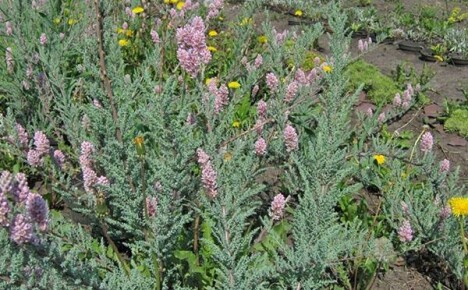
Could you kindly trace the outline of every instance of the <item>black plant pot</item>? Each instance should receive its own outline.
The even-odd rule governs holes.
[[[421,57],[422,60],[432,62],[436,62],[437,60],[437,59],[433,54],[432,50],[425,48],[420,51]]]
[[[420,52],[423,48],[423,44],[419,42],[417,42],[405,40],[399,43],[398,44],[399,49],[405,51],[416,52]]]
[[[457,54],[454,54],[450,55],[450,63],[455,65],[464,66],[468,65],[468,57],[464,57],[461,55]]]

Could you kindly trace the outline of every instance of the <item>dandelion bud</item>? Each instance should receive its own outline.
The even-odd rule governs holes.
[[[125,21],[122,25],[122,29],[125,30],[129,29],[128,28],[128,23],[126,22]]]
[[[439,172],[441,173],[448,172],[450,169],[450,161],[447,159],[445,159],[441,161],[440,164]]]
[[[265,155],[267,150],[266,151],[267,146],[266,142],[261,136],[255,143],[255,152],[257,156],[263,156]]]
[[[432,150],[433,142],[433,137],[431,133],[429,132],[425,132],[421,138],[420,149],[422,152],[426,153]]]
[[[286,202],[285,197],[280,193],[275,196],[271,204],[270,215],[271,216],[273,220],[279,220],[283,217],[284,213],[284,209]]]
[[[290,125],[288,124],[284,130],[283,135],[285,141],[286,151],[289,152],[290,152],[297,149],[298,147],[298,136],[295,129]]]
[[[399,238],[401,242],[408,242],[412,240],[413,238],[413,231],[411,227],[411,225],[408,220],[404,220],[402,225],[399,229],[398,232]]]
[[[145,152],[144,140],[143,136],[138,136],[134,138],[134,142],[136,149],[137,155],[141,157],[142,156],[144,156]]]

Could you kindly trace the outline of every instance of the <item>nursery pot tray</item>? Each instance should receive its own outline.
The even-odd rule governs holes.
[[[457,55],[452,55],[450,58],[450,63],[454,64],[455,65],[465,66],[468,65],[468,57],[464,57]]]
[[[398,44],[399,49],[404,51],[419,52],[423,49],[423,44],[418,42],[408,41],[403,41]]]
[[[437,60],[437,58],[433,55],[432,50],[428,49],[422,49],[420,52],[422,60],[432,62],[436,62]]]

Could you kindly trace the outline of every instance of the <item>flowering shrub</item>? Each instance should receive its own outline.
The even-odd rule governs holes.
[[[15,16],[2,15],[3,69],[0,74],[1,101],[0,150],[3,172],[0,178],[0,242],[5,251],[0,257],[0,284],[6,288],[22,287],[60,289],[84,288],[95,289],[315,289],[349,282],[363,259],[375,259],[380,267],[387,259],[372,252],[383,236],[401,255],[427,246],[461,279],[463,273],[462,260],[455,255],[462,245],[453,230],[457,225],[447,207],[449,198],[463,194],[449,160],[436,161],[432,149],[436,141],[429,131],[423,131],[409,151],[378,134],[381,125],[414,104],[419,92],[409,84],[393,100],[393,111],[374,110],[359,119],[359,125],[351,127],[352,110],[362,86],[350,92],[344,71],[351,62],[348,52],[350,39],[346,32],[346,16],[335,2],[320,6],[334,34],[329,35],[331,53],[304,64],[324,30],[321,24],[302,27],[302,31],[275,31],[267,20],[258,32],[251,19],[263,1],[250,1],[231,23],[224,22],[224,1],[143,1],[133,6],[113,1],[36,1],[29,6],[5,0],[0,7]],[[379,220],[380,229],[361,215],[345,217],[345,200],[368,188],[376,188],[384,196],[375,220]],[[370,39],[359,43],[361,52],[369,50]],[[312,12],[299,7],[298,17]]]

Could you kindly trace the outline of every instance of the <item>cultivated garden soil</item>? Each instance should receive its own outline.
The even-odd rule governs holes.
[[[416,52],[407,52],[398,49],[398,41],[378,45],[362,57],[366,61],[378,67],[383,74],[390,76],[397,66],[403,62],[411,64],[419,74],[425,64],[436,74],[429,83],[430,89],[425,93],[430,99],[430,103],[422,107],[415,106],[400,118],[389,124],[388,128],[390,132],[409,130],[413,132],[414,142],[423,129],[423,125],[428,125],[435,139],[436,157],[439,161],[447,157],[454,166],[460,166],[460,183],[468,183],[468,140],[456,134],[445,131],[443,125],[436,121],[437,117],[443,114],[445,100],[452,101],[462,101],[464,98],[462,89],[468,89],[468,66],[456,66],[445,63],[438,63],[426,62],[420,59],[420,54]],[[453,281],[447,272],[428,256],[415,256],[399,257],[386,273],[379,273],[371,289],[381,290],[388,289],[431,289],[437,286],[439,281],[444,289],[454,289],[458,287],[453,285]],[[430,5],[438,8],[439,13],[447,11],[446,2],[435,0],[402,0],[406,9],[414,11],[424,5]],[[293,28],[288,25],[289,20],[297,21],[297,18],[286,13],[277,13],[273,10],[269,14],[272,18],[272,24],[278,32]],[[373,4],[382,15],[394,9],[397,1],[373,0]],[[366,192],[362,195],[367,201],[371,209],[375,211],[381,197]],[[468,2],[448,1],[448,12],[455,7],[459,7],[464,11],[468,10]],[[320,52],[326,55],[329,51],[326,34],[319,40]],[[265,17],[264,13],[260,13],[253,19],[256,25],[260,26]],[[358,54],[357,45],[357,39],[352,39],[351,52],[353,56]],[[227,9],[232,12],[230,18],[234,18],[238,4],[231,4]],[[269,178],[277,180],[279,172],[273,172]],[[360,102],[367,102],[365,94],[360,98]],[[269,184],[275,184],[274,180],[270,180]]]

